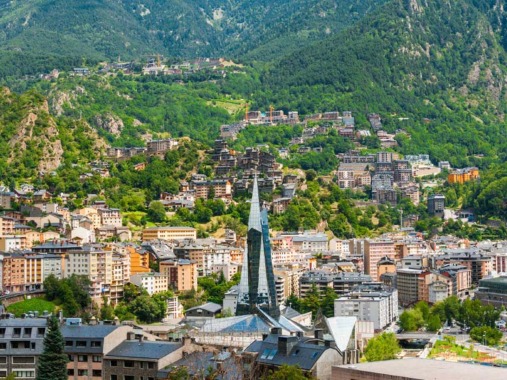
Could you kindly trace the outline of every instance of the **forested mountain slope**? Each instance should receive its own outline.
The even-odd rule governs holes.
[[[266,72],[263,78],[266,96],[262,98],[264,103],[273,102],[280,107],[297,109],[301,112],[313,112],[317,110],[348,109],[360,114],[367,112],[382,112],[392,129],[408,127],[412,140],[402,139],[404,153],[415,152],[425,145],[434,159],[449,159],[456,166],[476,164],[480,155],[506,157],[504,114],[506,107],[506,55],[503,38],[505,17],[502,1],[469,0],[457,1],[393,0],[343,33],[289,55]],[[409,118],[400,123],[399,117]]]
[[[0,0],[0,47],[32,54],[52,54],[92,59],[105,58],[137,58],[144,54],[158,53],[171,56],[214,56],[231,55],[236,57],[250,54],[260,59],[272,58],[301,46],[308,42],[331,35],[354,23],[386,0],[279,0],[275,1],[259,0],[233,0],[225,2],[217,0],[129,0],[122,1],[106,0],[42,0],[20,1]]]

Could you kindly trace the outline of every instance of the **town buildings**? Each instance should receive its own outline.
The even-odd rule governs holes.
[[[398,295],[396,289],[390,289],[385,287],[379,283],[366,283],[356,287],[349,293],[335,300],[334,307],[334,312],[335,316],[354,316],[360,321],[369,321],[373,322],[375,331],[381,331],[396,320],[398,316]]]

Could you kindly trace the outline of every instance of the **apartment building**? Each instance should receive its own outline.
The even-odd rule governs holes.
[[[25,274],[25,268],[26,260],[24,256],[20,254],[16,254],[5,254],[3,260],[3,274],[2,278],[3,282],[2,286],[4,291],[7,291],[12,293],[21,292],[28,290],[26,287]]]
[[[355,316],[360,321],[366,321],[373,322],[375,331],[382,330],[397,319],[398,315],[398,295],[396,289],[389,289],[378,283],[371,283],[358,286],[350,293],[335,300],[334,307],[334,316]]]
[[[113,380],[154,380],[158,378],[158,372],[168,366],[183,358],[184,354],[193,352],[189,339],[185,339],[183,343],[161,342],[155,342],[132,340],[125,341],[109,352],[104,359],[104,379]]]
[[[130,279],[131,283],[146,290],[150,296],[151,295],[166,291],[169,289],[169,280],[168,276],[160,273],[151,272],[149,273],[142,273],[131,275]]]
[[[69,252],[66,256],[66,271],[65,276],[67,277],[73,274],[86,276],[91,280],[90,295],[95,301],[100,301],[104,291],[108,292],[112,281],[113,271],[113,263],[112,252],[102,250],[100,245],[84,245],[81,250]]]
[[[24,236],[18,236],[13,235],[9,236],[4,236],[0,237],[0,251],[7,252],[14,252],[12,251],[22,250],[26,248],[26,237]]]
[[[452,184],[453,183],[457,183],[462,184],[469,181],[476,180],[480,178],[479,169],[476,167],[467,167],[469,168],[457,169],[448,175],[448,182]]]
[[[419,300],[419,292],[418,287],[419,281],[419,277],[423,272],[422,270],[405,268],[399,268],[397,271],[397,288],[398,292],[399,302],[401,306],[409,306],[415,303]]]
[[[379,240],[366,239],[364,242],[364,272],[369,275],[370,275],[373,281],[380,281],[380,276],[378,273],[378,269],[377,265],[379,261],[385,257],[392,259],[396,258],[395,257],[394,243],[390,240]]]
[[[197,181],[192,180],[190,183],[190,189],[195,191],[195,198],[201,198],[206,199],[210,198],[210,193],[214,199],[221,198],[226,198],[228,199],[232,197],[232,185],[229,180],[221,179],[216,179],[214,180]]]
[[[4,378],[13,373],[17,379],[32,379],[36,377],[36,371],[38,359],[43,350],[43,341],[46,331],[46,319],[0,319],[0,377]]]
[[[13,235],[14,233],[14,228],[16,224],[16,219],[5,216],[0,216],[0,236]]]
[[[196,263],[190,260],[184,259],[173,259],[171,260],[164,260],[159,263],[159,268],[160,274],[167,277],[169,287],[175,290],[180,291],[197,290],[198,267]]]
[[[132,332],[132,327],[128,326],[108,325],[82,325],[80,318],[68,318],[64,326],[61,327],[61,332],[64,338],[65,344],[64,351],[69,357],[69,361],[67,365],[68,380],[95,380],[104,379],[103,357],[127,338],[128,334]]]
[[[120,211],[121,210],[112,208],[113,209],[105,208],[100,208],[97,210],[99,217],[100,215],[101,226],[107,226],[122,227],[122,220],[120,212]]]
[[[364,283],[372,282],[371,276],[362,273],[354,272],[341,272],[334,275],[333,282],[333,288],[335,292],[338,296],[343,296],[350,293],[355,287]]]
[[[300,252],[313,252],[317,253],[326,252],[328,249],[328,240],[327,235],[318,233],[314,234],[307,233],[293,236],[292,241],[292,246],[295,251]]]
[[[318,270],[306,272],[301,275],[300,279],[299,290],[299,298],[305,298],[309,291],[315,286],[322,295],[325,291],[329,288],[333,289],[334,274],[324,271],[319,271]]]
[[[168,227],[154,227],[143,230],[142,237],[142,241],[159,240],[157,239],[170,241],[175,240],[193,239],[194,241],[197,237],[197,232],[196,228],[180,226],[182,227]]]

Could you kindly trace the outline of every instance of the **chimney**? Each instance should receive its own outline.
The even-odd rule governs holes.
[[[294,336],[279,336],[278,339],[278,352],[283,355],[285,356],[289,356],[293,348],[296,346],[298,342],[298,338]]]
[[[138,340],[140,345],[143,343],[143,335],[141,334],[140,333],[139,338]]]
[[[319,339],[323,340],[323,337],[324,333],[322,329],[315,329],[314,334],[315,339]]]
[[[127,332],[127,340],[135,340],[135,333],[133,332]]]
[[[332,343],[333,343],[333,340],[329,339],[325,339],[325,347],[330,348]]]
[[[271,334],[276,335],[281,335],[282,333],[282,329],[278,327],[273,327],[275,328],[271,328]]]

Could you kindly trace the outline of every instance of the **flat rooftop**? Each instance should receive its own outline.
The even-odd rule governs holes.
[[[337,366],[333,366],[332,371],[332,380],[349,380],[353,378],[359,378],[367,380],[371,378],[381,380],[385,379],[408,380],[435,380],[466,379],[475,379],[502,380],[506,379],[507,373],[507,369],[503,368],[485,366],[477,364],[460,363],[426,359],[414,359],[405,359],[363,363],[351,365]]]

